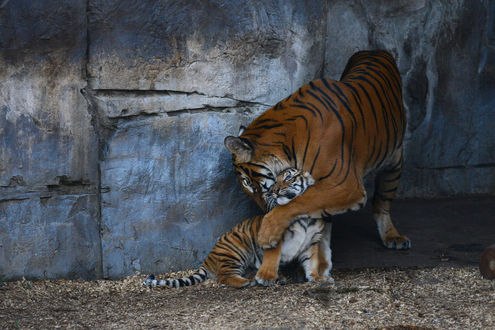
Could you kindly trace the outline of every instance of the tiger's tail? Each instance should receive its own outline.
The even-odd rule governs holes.
[[[176,288],[195,285],[204,282],[208,277],[208,273],[205,267],[202,266],[191,275],[180,278],[174,279],[175,278],[170,278],[162,280],[157,280],[154,275],[149,275],[143,283],[143,285],[151,287],[159,287],[166,286]]]

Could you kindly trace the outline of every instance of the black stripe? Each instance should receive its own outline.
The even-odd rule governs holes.
[[[253,125],[258,125],[270,122],[278,122],[277,120],[270,118],[263,118],[265,119],[260,119],[256,120],[251,124]]]
[[[311,137],[310,130],[307,129],[307,136],[305,148],[303,155],[303,158],[301,167],[304,168],[305,161],[309,144]]]
[[[358,82],[356,82],[356,84],[361,90],[365,95],[367,99],[373,114],[373,117],[375,121],[375,127],[377,131],[378,129],[378,120],[376,110],[369,94],[366,88],[363,86]]]
[[[393,115],[393,111],[392,110],[394,106],[392,101],[391,101],[387,91],[392,91],[392,87],[389,85],[387,89],[385,87],[378,79],[368,73],[367,75],[373,78],[374,79],[381,90],[383,95],[387,101],[389,107],[382,110],[386,113],[388,118],[388,114],[387,109],[390,111],[390,116],[392,119],[392,123],[394,134],[394,148],[396,147],[397,143],[398,131],[397,124]],[[368,68],[370,69],[368,70],[373,72],[381,78],[382,82],[387,83],[388,79],[384,77],[382,73],[372,68]],[[394,99],[396,106],[399,106],[398,101],[399,100]]]
[[[374,159],[371,164],[372,166],[376,168],[376,165],[380,156],[382,152],[382,143],[380,143],[378,144],[379,148],[375,158]],[[384,152],[385,156],[387,154],[387,150],[385,148]]]
[[[315,117],[316,117],[316,111],[313,110],[315,109],[312,109],[305,104],[296,99],[295,102],[296,102],[293,106],[293,107],[298,108],[304,109],[308,111]]]
[[[310,170],[310,173],[313,173],[313,170],[315,165],[320,152],[320,147],[319,145],[315,156],[313,160],[313,163]]]
[[[226,257],[230,259],[234,259],[240,262],[244,259],[243,256],[244,251],[237,246],[235,242],[232,241],[228,235],[224,237],[224,242],[218,242],[219,247],[223,247],[224,249],[229,250],[233,253],[232,255],[228,255],[223,253],[217,253],[217,255],[220,255]]]
[[[337,164],[337,161],[335,161],[333,166],[329,173],[328,174],[324,176],[319,178],[318,180],[322,180],[327,178],[327,177],[331,176],[335,169]]]
[[[251,177],[259,177],[257,178],[261,177],[273,180],[274,178],[270,175],[266,175],[255,171],[251,171],[250,173]]]
[[[337,85],[338,84],[333,84],[332,86],[328,83],[327,79],[322,79],[322,81],[327,89],[333,93],[339,100],[340,102],[351,116],[354,125],[357,126],[357,121],[355,116],[353,112],[350,108],[349,105],[349,101],[347,97],[343,92]],[[334,86],[335,90],[331,87]]]
[[[305,258],[300,258],[299,260],[299,264],[300,262],[301,264],[311,259],[309,258],[311,257],[303,257]]]
[[[190,285],[195,285],[196,283],[196,277],[195,279],[194,275],[190,275],[188,278],[189,282],[192,284]]]
[[[363,128],[364,132],[366,132],[366,121],[365,119],[363,110],[361,106],[362,101],[360,96],[356,89],[352,84],[345,82],[344,81],[345,86],[351,91],[351,93],[354,98],[354,102],[356,105],[359,111],[361,117],[361,121]]]
[[[298,168],[298,163],[297,156],[295,150],[294,142],[294,138],[292,138],[292,142],[290,143],[292,143],[291,148],[292,146],[292,153],[295,164],[295,168]]]
[[[267,125],[256,126],[254,129],[264,129],[268,130],[269,129],[276,128],[284,126],[284,124],[278,123],[279,124]]]
[[[369,153],[368,158],[365,164],[367,169],[368,168],[369,168],[370,163],[372,158],[373,158],[375,152],[376,146],[376,139],[374,135],[373,139],[373,143],[370,145],[372,146],[371,153]],[[371,139],[370,140],[371,142]]]
[[[297,108],[301,108],[310,111],[313,115],[315,117],[317,112],[319,116],[321,121],[323,121],[323,117],[320,110],[314,105],[310,102],[309,101],[305,101],[304,103],[297,99],[296,98],[295,103],[293,106]]]
[[[289,162],[292,161],[292,156],[288,147],[284,144],[283,143],[282,148],[284,153],[289,161]]]
[[[386,140],[386,148],[381,162],[379,163],[383,162],[383,161],[387,154],[390,149],[389,150],[390,138],[390,133],[388,127],[388,116],[386,112],[387,111],[382,111],[382,115],[384,122],[385,126]],[[374,84],[365,77],[365,76],[361,75],[359,78],[355,78],[366,82],[367,82],[375,92],[383,110],[385,110],[385,105],[384,105],[379,93]]]
[[[384,182],[393,182],[399,180],[401,176],[401,173],[398,174],[398,175],[392,178],[383,179]]]
[[[304,119],[302,120],[306,123],[305,124],[307,130],[309,126],[308,121],[305,116],[301,115],[297,115],[292,117],[291,117],[285,120],[287,120],[294,121],[298,119]]]
[[[346,181],[349,174],[350,173],[351,163],[353,156],[353,151],[354,131],[354,126],[351,126],[351,134],[350,138],[351,140],[348,146],[349,150],[349,154],[346,171],[345,175],[343,177],[339,183],[337,183],[337,186],[342,184]],[[341,172],[343,168],[344,163],[341,168]]]
[[[241,261],[241,259],[235,256],[236,255],[222,253],[214,251],[211,251],[210,254],[211,254],[218,257],[222,257],[225,259],[222,259],[222,263],[226,263],[226,264],[230,262],[232,263],[239,264]],[[226,249],[225,246],[224,248]]]
[[[308,92],[308,93],[324,105],[327,110],[330,109],[334,114],[339,122],[341,126],[342,131],[341,150],[341,160],[342,164],[344,164],[345,154],[344,146],[345,142],[345,128],[344,123],[342,118],[336,109],[330,104],[330,100],[333,103],[325,94],[322,94],[326,101],[328,101],[329,102],[324,102],[317,96],[311,91]],[[317,89],[321,92],[319,88]]]
[[[245,164],[249,165],[247,166],[257,167],[265,170],[269,173],[271,173],[271,171],[267,166],[256,163],[250,162],[249,162]],[[246,173],[248,173],[252,170],[251,169],[245,168],[242,166],[241,166]]]

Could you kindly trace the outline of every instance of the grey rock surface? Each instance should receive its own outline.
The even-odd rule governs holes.
[[[74,194],[63,193],[59,195],[50,187],[50,191],[21,194],[17,193],[8,200],[3,199],[0,205],[0,275],[4,278],[80,278],[95,279],[101,277],[101,252],[97,211],[97,193],[90,188],[86,193]]]
[[[229,154],[223,146],[224,136],[235,135],[240,127],[308,81],[323,76],[338,79],[350,55],[359,49],[386,48],[396,57],[402,76],[406,109],[409,121],[406,139],[406,162],[399,197],[446,197],[495,193],[495,1],[452,0],[348,1],[173,1],[30,1],[0,1],[0,277],[118,277],[139,272],[162,272],[197,266],[220,235],[247,216],[260,212],[242,193],[234,175]]]
[[[108,147],[102,166],[102,206],[104,275],[109,278],[137,272],[161,272],[165,269],[172,270],[183,269],[204,259],[219,236],[246,217],[260,212],[257,206],[243,196],[235,181],[230,156],[224,152],[223,139],[226,132],[238,129],[232,125],[246,120],[245,115],[234,113],[204,113],[200,114],[183,114],[171,117],[163,116],[154,116],[131,121],[121,121],[108,142]]]
[[[291,93],[302,84],[314,78],[323,68],[326,12],[326,1],[319,0],[310,2],[292,1],[212,1],[201,4],[195,1],[167,1],[159,2],[148,0],[144,1],[90,1],[90,20],[89,33],[92,41],[89,50],[89,63],[88,67],[90,86],[94,89],[151,90],[165,90],[187,92],[200,92],[208,96],[229,97],[238,100],[274,104]]]
[[[73,277],[101,278],[101,254],[99,229],[98,160],[97,141],[86,101],[79,90],[87,85],[84,72],[86,60],[86,1],[37,1],[0,1],[0,278],[18,278],[23,276],[41,278]]]

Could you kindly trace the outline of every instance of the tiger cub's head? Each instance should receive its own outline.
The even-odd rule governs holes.
[[[287,168],[279,173],[275,179],[275,182],[266,193],[263,194],[263,198],[268,206],[268,211],[279,205],[284,205],[288,203],[293,199],[303,193],[309,186],[313,185],[315,181],[312,177],[309,172],[304,172],[295,168]]]

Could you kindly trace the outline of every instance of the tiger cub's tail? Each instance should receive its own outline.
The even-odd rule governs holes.
[[[200,268],[191,275],[180,278],[174,279],[175,278],[170,278],[162,280],[157,280],[154,275],[149,275],[143,283],[143,285],[151,287],[158,287],[165,286],[177,288],[187,286],[195,285],[205,281],[207,279],[208,275],[207,271],[205,267],[201,266]]]

